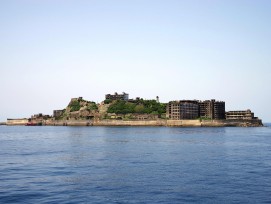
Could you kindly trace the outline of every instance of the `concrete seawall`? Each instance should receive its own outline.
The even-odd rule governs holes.
[[[166,120],[155,120],[143,121],[145,120],[138,121],[134,121],[114,120],[67,120],[59,121],[55,120],[57,121],[52,121],[44,123],[43,125],[60,126],[166,126]]]
[[[159,119],[155,120],[57,120],[43,121],[41,125],[50,126],[158,126],[179,127],[258,127],[263,126],[262,121],[257,119],[253,120],[196,120],[168,120]],[[4,124],[9,125],[26,125],[29,119],[10,119]]]
[[[252,119],[254,120],[203,120],[202,123],[202,127],[262,127],[263,125],[261,120],[257,119]]]
[[[7,119],[6,125],[12,125],[10,126],[14,125],[12,126],[17,125],[26,125],[28,123],[28,119],[26,118],[23,118],[19,119]]]
[[[201,121],[199,120],[166,120],[166,126],[177,127],[201,127],[202,125],[201,126]]]
[[[201,120],[165,120],[160,119],[156,120],[102,120],[67,120],[59,121],[55,120],[55,121],[44,122],[43,125],[58,126],[158,126],[181,127],[258,127],[263,126],[261,120]]]
[[[92,124],[95,126],[166,126],[166,120],[142,120],[134,121],[116,120],[99,120],[101,121],[96,121]]]

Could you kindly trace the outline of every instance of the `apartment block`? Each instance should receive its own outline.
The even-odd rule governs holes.
[[[229,120],[246,120],[259,119],[256,117],[254,117],[254,113],[250,111],[252,110],[247,109],[249,110],[242,110],[234,111],[230,111],[226,112],[226,119]]]
[[[225,119],[225,102],[223,101],[217,101],[213,99],[211,100],[199,101],[199,107],[200,117],[204,118],[215,119]]]
[[[194,100],[181,100],[177,101],[170,101],[167,105],[166,113],[166,117],[174,120],[191,119],[195,119],[199,117],[199,108],[198,101]]]

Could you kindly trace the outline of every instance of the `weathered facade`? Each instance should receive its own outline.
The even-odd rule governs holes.
[[[171,101],[167,104],[166,113],[166,117],[170,119],[176,120],[187,119],[195,119],[199,117],[199,108],[198,101],[194,100],[181,100],[179,101]]]
[[[105,99],[116,100],[127,100],[125,101],[129,100],[129,94],[124,92],[122,94],[118,94],[116,91],[114,94],[107,94],[105,95]]]
[[[170,119],[176,120],[185,119],[195,119],[199,117],[211,119],[225,119],[225,102],[223,101],[216,101],[213,99],[211,100],[202,101],[192,100],[191,100],[170,101],[167,106],[167,112],[166,117]]]
[[[252,112],[248,108],[248,110],[231,111],[226,112],[226,119],[229,120],[246,120],[259,119],[256,117],[254,117],[254,113]]]
[[[41,113],[37,114],[31,116],[31,120],[39,119],[44,120],[49,119],[47,118],[51,118],[51,116],[49,115],[45,115]]]
[[[26,125],[40,124],[40,126],[43,122],[44,121],[45,121],[52,118],[50,115],[45,115],[41,113],[33,115],[32,115],[30,119],[29,118],[29,123]]]
[[[215,119],[225,119],[225,102],[223,101],[216,101],[213,99],[211,100],[199,101],[199,107],[200,117],[204,118]]]

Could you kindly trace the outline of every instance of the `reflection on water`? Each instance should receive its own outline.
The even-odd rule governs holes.
[[[189,202],[258,203],[270,202],[271,182],[271,156],[270,126],[262,128],[177,128],[155,127],[9,127],[1,126],[0,131],[0,201],[4,203],[12,202],[35,203],[79,203],[83,202],[100,203],[176,203]]]

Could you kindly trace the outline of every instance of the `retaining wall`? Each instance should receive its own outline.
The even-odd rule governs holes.
[[[43,122],[43,125],[58,126],[160,126],[181,127],[232,127],[230,126],[237,127],[255,127],[262,126],[262,124],[261,120],[201,120],[165,120],[160,119],[156,120],[102,120],[61,120],[49,121]]]
[[[7,119],[6,125],[26,125],[28,123],[28,119],[24,118],[20,119]]]

